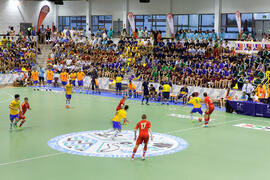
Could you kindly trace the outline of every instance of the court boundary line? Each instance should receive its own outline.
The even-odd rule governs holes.
[[[55,156],[60,155],[65,153],[62,152],[57,152],[59,153],[55,153],[44,155],[38,156],[30,158],[28,158],[20,160],[12,161],[4,163],[2,163],[1,162],[0,167],[3,166],[7,165],[14,164],[22,162],[34,160],[44,158]]]

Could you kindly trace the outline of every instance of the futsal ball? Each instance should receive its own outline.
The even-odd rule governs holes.
[[[199,122],[203,121],[202,120],[202,118],[198,118]]]
[[[123,125],[128,125],[128,121],[126,120],[124,120],[123,123]]]

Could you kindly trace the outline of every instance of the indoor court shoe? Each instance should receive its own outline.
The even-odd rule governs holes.
[[[204,125],[201,127],[205,128],[208,128],[208,125]]]
[[[68,105],[66,105],[66,108],[69,109],[71,107]]]
[[[132,157],[131,160],[134,160],[134,157]]]
[[[145,156],[142,156],[142,160],[145,160]]]

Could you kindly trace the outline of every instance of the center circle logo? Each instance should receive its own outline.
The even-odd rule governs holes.
[[[113,133],[103,130],[97,131],[91,131],[79,132],[68,134],[62,135],[49,140],[48,145],[52,148],[59,151],[67,153],[86,156],[103,157],[123,158],[127,158],[132,156],[133,149],[135,145],[134,136],[134,131],[125,130],[118,134],[118,135],[113,141],[112,138]],[[154,139],[148,143],[147,156],[159,156],[173,153],[181,151],[188,147],[188,142],[181,138],[165,134],[153,133]],[[143,148],[141,145],[136,154],[137,158],[141,156]]]

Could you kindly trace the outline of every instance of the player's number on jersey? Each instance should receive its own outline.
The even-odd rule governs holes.
[[[146,125],[146,123],[141,123],[141,129],[145,129]]]

